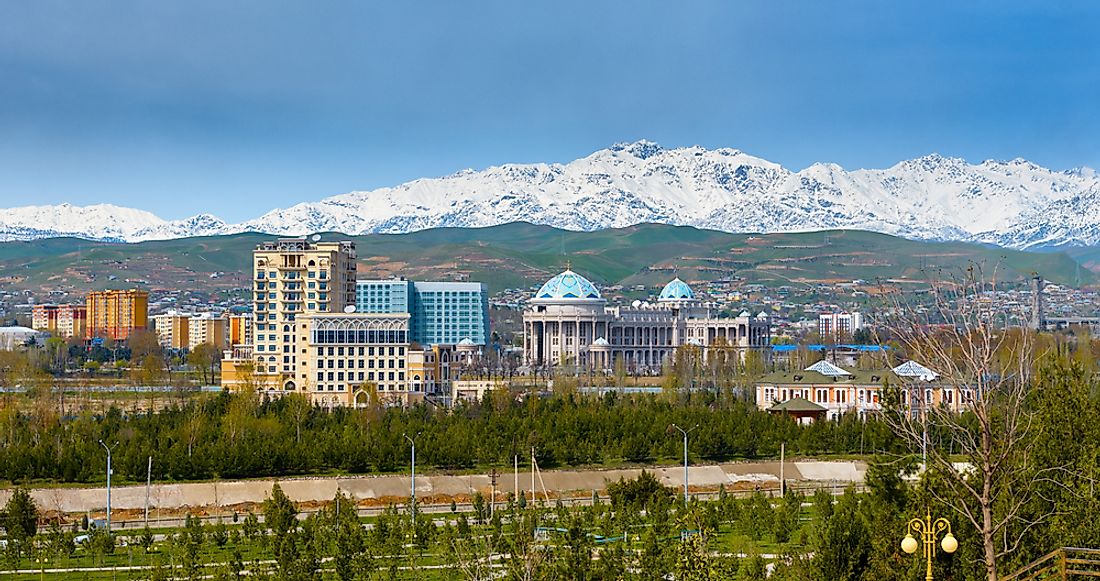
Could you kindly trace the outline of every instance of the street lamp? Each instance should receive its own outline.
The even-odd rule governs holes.
[[[413,525],[415,531],[415,504],[416,500],[415,483],[415,479],[416,439],[421,435],[420,431],[414,437],[410,437],[406,434],[402,434],[404,438],[410,442],[411,446],[411,484],[410,493],[411,497],[410,506],[410,514],[412,518]]]
[[[40,567],[40,581],[44,578],[44,569],[48,562],[48,558],[43,556],[43,557],[36,558],[36,562]]]
[[[111,478],[113,470],[112,469],[112,448],[117,447],[118,443],[117,440],[112,447],[108,447],[101,439],[99,442],[103,448],[107,451],[107,495],[106,518],[106,527],[108,535],[110,534],[111,530]]]
[[[683,437],[684,472],[684,477],[683,490],[685,507],[687,505],[689,500],[688,483],[688,434],[698,428],[698,424],[685,431],[684,429],[675,424],[671,424],[670,427],[674,428],[682,433]]]
[[[958,542],[951,532],[951,526],[948,520],[942,517],[933,521],[928,510],[925,519],[915,518],[911,519],[908,524],[908,532],[901,542],[902,550],[909,554],[915,553],[919,549],[919,544],[923,543],[927,566],[926,581],[933,581],[932,560],[935,550],[937,534],[946,531],[940,543],[942,551],[949,554],[954,553],[958,547]],[[920,535],[921,540],[915,539],[914,534]]]

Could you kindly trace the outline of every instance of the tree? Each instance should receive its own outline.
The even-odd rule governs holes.
[[[5,506],[3,514],[3,523],[9,537],[21,542],[30,540],[36,535],[39,512],[37,505],[26,489],[21,487],[14,490]]]
[[[200,372],[202,381],[205,384],[213,383],[215,370],[217,364],[219,360],[219,352],[211,343],[203,343],[192,348],[187,356],[187,362],[194,367]]]
[[[870,542],[859,508],[860,500],[854,491],[848,490],[839,499],[832,515],[825,520],[817,523],[818,530],[813,562],[813,566],[816,573],[815,578],[835,580],[854,580],[861,579],[869,557],[868,551]]]
[[[675,496],[675,490],[663,485],[652,473],[643,470],[639,476],[634,479],[628,481],[622,478],[617,482],[607,484],[607,492],[610,497],[612,506],[617,510],[631,510],[637,512],[643,510],[650,511],[659,506],[671,504]]]
[[[273,484],[270,497],[263,502],[263,511],[265,525],[275,537],[285,536],[291,531],[297,528],[297,516],[298,512],[297,505],[286,496],[277,482]]]
[[[303,393],[285,394],[283,402],[291,418],[294,422],[295,428],[295,442],[300,444],[302,426],[309,416],[312,410],[312,407],[307,396]]]
[[[298,510],[296,504],[288,498],[277,482],[273,484],[271,496],[263,502],[263,512],[266,527],[271,531],[271,544],[272,550],[281,571],[285,575],[290,571],[299,557],[299,548],[297,544],[297,518]]]
[[[1036,434],[1034,412],[1027,405],[1029,389],[1033,386],[1033,365],[1038,353],[1034,333],[1013,326],[1027,319],[1022,309],[1012,310],[986,298],[988,291],[996,288],[996,277],[987,282],[980,267],[973,264],[962,279],[951,284],[937,284],[932,290],[933,306],[925,310],[901,303],[900,297],[893,311],[899,315],[887,325],[908,356],[936,374],[936,386],[966,405],[963,414],[929,399],[928,378],[885,390],[886,421],[914,450],[926,453],[928,475],[942,485],[928,487],[929,493],[977,530],[982,547],[981,557],[988,581],[997,581],[1000,559],[1015,552],[1029,531],[1053,515],[1053,509],[1025,517],[1025,509],[1033,504],[1042,485],[1058,468],[1037,469],[1028,459]],[[950,443],[950,447],[929,444],[929,434],[939,434]],[[949,454],[952,449],[965,457],[970,468],[961,468]]]
[[[127,343],[131,353],[131,359],[138,360],[150,355],[160,358],[162,354],[163,350],[155,333],[147,329],[141,328],[132,330],[127,340]]]

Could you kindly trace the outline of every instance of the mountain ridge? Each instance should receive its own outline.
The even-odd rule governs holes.
[[[932,154],[899,162],[888,168],[847,170],[834,163],[817,162],[797,172],[734,148],[707,149],[697,146],[668,149],[648,140],[617,144],[568,163],[505,164],[366,191],[354,191],[271,211],[242,223],[230,224],[208,213],[170,222],[142,210],[106,205],[79,207],[70,205],[18,207],[0,212],[0,240],[22,240],[65,235],[104,240],[134,242],[253,231],[281,235],[299,235],[336,230],[347,234],[398,233],[441,227],[477,227],[525,221],[578,231],[591,231],[649,222],[705,228],[735,233],[801,232],[834,229],[865,230],[920,240],[980,242],[1016,249],[1100,245],[1100,199],[1100,175],[1085,166],[1057,172],[1020,158],[969,163],[960,158]]]

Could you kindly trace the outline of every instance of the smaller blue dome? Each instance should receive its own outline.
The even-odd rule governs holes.
[[[535,299],[551,300],[572,299],[586,300],[601,299],[600,293],[588,279],[570,270],[566,270],[546,282],[535,295]]]
[[[658,298],[659,301],[695,300],[696,298],[694,293],[688,285],[678,278],[676,278],[664,287]]]

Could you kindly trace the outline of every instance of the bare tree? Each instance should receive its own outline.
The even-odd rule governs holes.
[[[1032,383],[1037,350],[1035,333],[1019,326],[1023,313],[996,300],[996,276],[988,280],[975,264],[957,281],[933,285],[930,305],[906,304],[902,295],[894,295],[893,318],[886,327],[896,338],[906,355],[936,374],[886,391],[884,419],[915,450],[925,450],[927,471],[940,477],[943,487],[930,486],[929,494],[969,522],[980,535],[982,561],[989,581],[998,580],[998,560],[1016,550],[1029,530],[1049,518],[1051,513],[1029,516],[1025,508],[1036,500],[1042,481],[1049,481],[1050,471],[1034,467],[1030,452],[1038,428],[1027,405],[1027,392]],[[952,461],[949,450],[928,445],[929,432],[949,437],[955,452],[967,458],[963,466]]]

